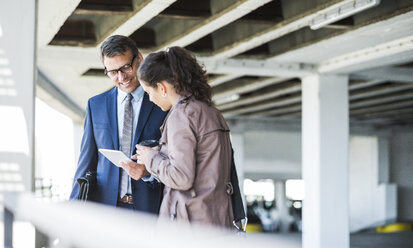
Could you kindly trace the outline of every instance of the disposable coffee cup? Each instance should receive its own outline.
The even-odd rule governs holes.
[[[155,147],[159,145],[159,141],[157,140],[143,140],[145,141],[141,141],[139,144],[139,145],[149,147]]]

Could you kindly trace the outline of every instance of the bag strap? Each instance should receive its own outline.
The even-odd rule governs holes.
[[[240,190],[239,186],[239,182],[236,170],[236,168],[234,160],[234,152],[231,144],[231,182],[233,189],[233,194],[231,194],[233,213],[234,217],[233,224],[238,231],[238,232],[242,231],[245,232],[248,221],[247,217],[244,210],[244,207]],[[237,222],[241,222],[241,227],[238,226]],[[242,220],[244,220],[244,223],[242,223]]]

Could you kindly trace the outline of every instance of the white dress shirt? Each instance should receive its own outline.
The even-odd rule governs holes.
[[[133,121],[132,130],[133,130],[131,139],[133,144],[134,136],[135,138],[136,129],[142,104],[144,92],[143,88],[139,86],[139,87],[132,92],[131,93],[133,97],[132,102],[131,100],[132,106],[132,117]],[[122,144],[122,132],[124,119],[124,115],[125,101],[127,94],[118,88],[117,103],[118,130],[119,144]],[[130,194],[132,193],[130,180],[130,176],[129,178],[128,189],[127,193]],[[131,157],[135,147],[131,147],[130,150],[129,157]]]

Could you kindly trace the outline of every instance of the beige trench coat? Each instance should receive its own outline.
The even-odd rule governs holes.
[[[145,162],[148,171],[165,184],[164,195],[160,210],[160,217],[165,217],[182,222],[195,222],[224,227],[231,227],[233,219],[232,205],[230,193],[232,189],[230,183],[231,153],[231,147],[228,127],[222,115],[217,109],[191,97],[187,98],[179,97],[176,103],[170,110],[161,129],[162,135],[160,142],[160,151],[151,151],[148,155]]]

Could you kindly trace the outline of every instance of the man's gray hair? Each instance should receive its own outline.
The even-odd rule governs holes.
[[[132,53],[133,56],[137,57],[139,52],[135,42],[133,40],[126,36],[120,35],[115,35],[108,37],[103,43],[100,48],[101,52],[101,59],[103,60],[104,57],[113,57],[119,55],[125,54],[128,50]]]

